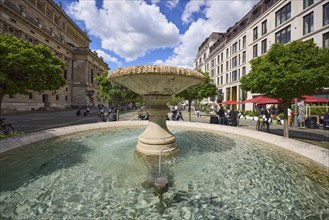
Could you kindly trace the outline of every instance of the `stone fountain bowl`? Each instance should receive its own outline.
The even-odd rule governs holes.
[[[109,73],[109,79],[113,82],[124,86],[137,93],[141,95],[174,95],[192,86],[198,85],[202,84],[204,80],[204,76],[199,72],[186,68],[177,67],[169,66],[147,65],[141,66],[131,66],[117,69]]]

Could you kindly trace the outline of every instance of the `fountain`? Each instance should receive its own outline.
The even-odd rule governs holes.
[[[160,154],[160,150],[165,147],[169,150],[164,151],[166,155],[172,154],[178,151],[174,135],[168,130],[166,123],[166,116],[168,112],[167,104],[173,94],[174,95],[192,86],[202,84],[204,76],[200,73],[189,69],[169,66],[135,66],[120,68],[111,72],[109,75],[109,79],[114,82],[128,88],[136,93],[142,95],[148,107],[149,121],[148,125],[144,132],[139,136],[136,148],[137,152],[150,156],[157,156]]]
[[[110,79],[117,83],[125,85],[134,91],[143,94],[149,106],[150,121],[128,121],[90,124],[51,129],[12,138],[0,140],[0,218],[9,219],[136,219],[329,219],[329,204],[328,151],[309,144],[266,133],[262,133],[240,128],[202,123],[188,122],[168,122],[169,131],[164,116],[167,112],[166,104],[170,94],[175,94],[187,87],[202,82],[202,77],[193,71],[175,67],[141,66],[120,69],[112,72]],[[156,189],[140,186],[145,180],[145,162],[132,153],[136,145],[136,151],[144,155],[159,156],[159,166],[148,170]],[[173,156],[174,164],[168,155],[178,153],[178,144],[180,153]],[[162,153],[168,156],[162,161]]]

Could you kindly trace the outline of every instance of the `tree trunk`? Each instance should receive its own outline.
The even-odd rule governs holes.
[[[120,109],[116,108],[116,121],[119,121],[119,110]]]
[[[289,132],[288,117],[288,107],[290,106],[290,102],[286,103],[283,103],[284,117],[284,127],[283,131],[284,129],[283,135],[284,137],[289,138]]]
[[[1,93],[0,96],[0,118],[2,118],[2,106],[1,108],[2,104],[1,106],[3,98],[4,97],[4,93]]]
[[[188,110],[189,122],[191,122],[191,107],[192,101],[190,100],[188,100]]]

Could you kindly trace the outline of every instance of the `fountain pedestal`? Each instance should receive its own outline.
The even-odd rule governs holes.
[[[166,66],[147,65],[145,66],[135,66],[120,68],[111,72],[109,75],[109,79],[114,83],[122,85],[143,96],[147,106],[148,106],[147,112],[149,115],[149,122],[145,131],[139,136],[136,148],[137,152],[147,156],[158,156],[163,148],[167,148],[162,154],[167,155],[176,153],[178,150],[176,143],[176,139],[172,133],[168,129],[166,123],[166,116],[169,110],[166,103],[170,100],[171,96],[179,93],[189,87],[202,84],[204,80],[204,76],[199,72],[185,68]]]
[[[165,155],[177,153],[178,149],[176,143],[176,139],[174,135],[168,130],[166,123],[166,117],[169,110],[167,104],[171,97],[167,95],[145,95],[144,100],[148,106],[147,111],[149,115],[149,120],[148,125],[144,132],[139,136],[138,141],[136,148],[137,151],[145,155],[154,156],[152,155],[158,156],[161,149],[165,147],[167,148],[164,153]]]

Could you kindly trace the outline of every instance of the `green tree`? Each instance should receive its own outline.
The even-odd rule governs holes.
[[[210,78],[209,73],[206,72],[201,74],[205,75],[204,76],[204,82],[201,86],[197,86],[191,87],[183,91],[176,95],[177,96],[183,98],[184,100],[188,100],[188,105],[189,121],[191,121],[191,105],[193,100],[200,100],[207,97],[215,96],[217,93],[217,89],[216,85],[213,84]]]
[[[123,106],[130,103],[138,101],[141,101],[141,97],[136,93],[125,87],[117,84],[111,83],[108,78],[108,72],[103,72],[102,75],[97,77],[96,79],[99,83],[100,87],[100,95],[107,100],[110,106],[113,106],[116,111],[117,121],[119,121],[119,112],[122,106]]]
[[[64,65],[62,61],[53,55],[51,50],[45,46],[40,44],[33,44],[27,41],[19,39],[13,36],[5,34],[7,35],[0,35],[0,117],[1,115],[1,105],[4,95],[12,95],[21,94],[28,95],[31,91],[40,92],[47,90],[54,91],[65,85],[65,81],[63,77]]]
[[[281,101],[284,109],[284,136],[289,138],[289,134],[287,121],[288,115],[287,110],[290,105],[292,99],[296,98],[300,98],[304,95],[311,95],[318,89],[325,87],[329,87],[329,49],[319,47],[311,41],[295,41],[285,45],[281,44],[274,44],[268,52],[268,53],[255,59],[251,60],[251,71],[246,75],[241,78],[241,85],[244,90],[254,93],[260,93],[268,97],[277,99]]]

